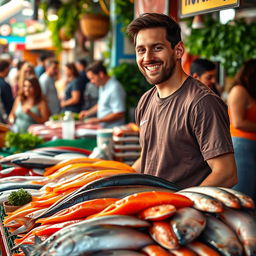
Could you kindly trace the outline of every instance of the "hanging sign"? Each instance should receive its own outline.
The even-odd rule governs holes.
[[[239,5],[239,0],[180,0],[180,17],[185,17],[192,16],[200,14],[207,13],[214,11],[218,11],[218,10],[231,8],[238,7]]]

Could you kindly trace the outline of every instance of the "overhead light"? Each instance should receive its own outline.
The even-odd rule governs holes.
[[[220,23],[225,24],[234,19],[235,17],[235,10],[233,9],[227,9],[225,10],[221,10],[220,13]]]
[[[197,29],[204,28],[204,23],[201,15],[196,15],[196,17],[195,15],[192,23],[192,27],[193,29]]]

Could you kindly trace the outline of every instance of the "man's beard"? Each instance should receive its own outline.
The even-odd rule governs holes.
[[[148,83],[156,85],[159,84],[163,83],[169,79],[173,74],[175,69],[176,63],[172,63],[170,67],[166,69],[163,70],[159,76],[153,77],[148,76],[146,72],[145,71],[141,69],[141,71],[144,76],[148,82]]]

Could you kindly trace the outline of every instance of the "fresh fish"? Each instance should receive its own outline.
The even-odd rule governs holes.
[[[11,163],[18,165],[22,167],[29,168],[37,168],[41,169],[49,167],[54,165],[60,162],[61,160],[59,159],[47,156],[43,156],[31,154],[26,156],[13,159],[12,161],[11,159]]]
[[[132,173],[128,173],[130,174],[121,174],[108,177],[105,177],[94,181],[88,184],[85,188],[88,189],[104,187],[113,186],[137,185],[145,185],[150,186],[161,187],[169,189],[175,191],[177,191],[181,189],[179,186],[171,182],[155,176],[146,174]],[[83,190],[83,188],[80,189]]]
[[[170,217],[175,214],[176,210],[176,208],[174,205],[170,204],[160,204],[162,205],[158,205],[150,207],[138,213],[138,216],[142,219],[146,220],[155,221],[164,220]]]
[[[244,249],[247,256],[251,256],[256,255],[256,220],[255,216],[251,215],[244,211],[237,211],[232,209],[226,208],[223,212],[218,214],[218,215],[223,222],[224,222],[234,230],[242,244],[243,244]]]
[[[222,203],[228,207],[239,209],[241,207],[239,199],[234,195],[217,187],[203,186],[198,186],[196,187],[191,187],[181,190],[182,191],[196,192],[205,194],[213,197],[217,199],[222,202]]]
[[[206,227],[202,233],[201,239],[208,244],[216,250],[222,255],[227,256],[242,256],[243,254],[243,248],[236,235],[233,230],[224,223],[213,216],[207,215],[206,218],[207,218],[207,222]]]
[[[58,238],[51,246],[46,249],[42,250],[36,249],[30,252],[30,256],[44,256],[48,255],[55,256],[64,256],[69,255],[76,256],[84,254],[91,254],[103,250],[138,250],[147,245],[154,243],[148,235],[144,233],[131,228],[111,225],[97,225],[95,226],[90,226],[86,231],[84,229],[82,233],[80,229]],[[25,248],[21,245],[21,249]]]
[[[220,256],[220,254],[216,251],[210,247],[203,243],[198,241],[194,241],[190,243],[186,246],[190,249],[198,254],[198,255],[203,256]]]
[[[0,171],[0,177],[1,179],[7,177],[20,175],[21,176],[27,175],[30,169],[25,168],[16,166],[14,167],[12,167],[6,168]]]
[[[140,251],[144,252],[147,256],[173,256],[173,254],[169,251],[165,250],[164,248],[159,245],[155,245],[157,244],[153,245],[149,245],[145,247]]]
[[[252,198],[245,194],[239,191],[233,189],[221,187],[219,187],[220,189],[230,192],[230,193],[235,195],[239,200],[241,204],[241,206],[247,208],[251,208],[251,209],[255,208],[255,204]]]
[[[26,158],[32,156],[37,156],[39,155],[35,153],[31,153],[23,152],[24,153],[19,153],[8,156],[5,157],[0,159],[0,164],[3,165],[13,165],[12,161],[19,158]]]
[[[9,176],[11,177],[0,178],[0,187],[4,182],[4,184],[9,183],[25,182],[38,181],[36,180],[45,181],[49,179],[47,177],[37,176]]]
[[[35,225],[34,224],[37,219],[42,218],[48,217],[54,214],[59,211],[70,207],[78,203],[93,199],[102,198],[122,198],[129,195],[140,192],[151,191],[161,191],[170,192],[168,189],[156,187],[148,186],[132,185],[134,186],[119,186],[103,188],[96,189],[92,189],[87,191],[83,191],[71,197],[67,200],[61,200],[60,203],[56,203],[52,206],[48,208],[42,213],[38,215],[31,217],[31,219],[28,224],[26,222],[26,226],[31,228]],[[19,229],[23,232],[30,231],[25,227],[21,226]],[[16,235],[18,234],[20,233],[16,233]]]
[[[73,159],[81,157],[83,157],[86,155],[79,153],[61,153],[63,154],[58,154],[54,156],[54,159],[57,159],[62,161],[63,160],[70,159],[74,158]]]
[[[170,222],[164,221],[154,221],[149,229],[151,236],[158,244],[167,249],[178,249],[179,247],[178,239],[177,238],[172,228],[169,223]]]
[[[223,210],[223,204],[218,200],[213,197],[202,193],[185,191],[180,191],[175,193],[179,194],[184,195],[188,197],[189,199],[193,201],[194,204],[193,207],[198,210],[208,212],[215,212],[213,213],[222,212]]]
[[[178,209],[173,217],[171,218],[170,223],[173,230],[175,234],[178,239],[180,245],[184,245],[187,244],[197,238],[201,233],[205,227],[206,223],[206,220],[203,214],[199,211],[193,208],[189,207],[185,207],[185,208]]]
[[[112,215],[108,216],[105,216],[92,219],[85,220],[75,224],[73,224],[60,230],[55,233],[42,243],[40,245],[37,249],[43,248],[47,248],[60,237],[62,237],[69,233],[74,231],[79,230],[79,232],[82,232],[92,226],[105,224],[129,227],[140,228],[145,228],[150,226],[150,223],[142,220],[134,216],[122,215]]]
[[[152,175],[140,174],[128,173],[130,174],[124,174],[114,175],[107,177],[101,178],[86,184],[72,193],[71,195],[68,195],[61,199],[58,203],[63,202],[76,195],[83,191],[100,188],[107,187],[120,186],[118,187],[123,186],[142,185],[147,186],[160,187],[168,189],[171,191],[176,191],[180,188],[173,183]]]
[[[97,253],[90,254],[87,256],[144,256],[146,255],[135,251],[127,250],[114,250],[112,251],[101,251]]]
[[[171,255],[178,256],[200,256],[197,253],[185,246],[182,246],[184,247],[179,247],[181,248],[173,250],[169,251],[173,254]]]
[[[64,153],[80,153],[84,155],[89,156],[91,152],[92,151],[90,151],[86,149],[73,147],[67,146],[56,146],[54,147],[45,147],[37,148],[30,151],[33,152],[49,152],[57,154]]]

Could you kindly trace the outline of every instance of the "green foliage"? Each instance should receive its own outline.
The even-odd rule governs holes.
[[[122,25],[122,30],[124,31],[131,21],[133,20],[134,16],[134,4],[132,3],[128,0],[124,1],[125,0],[115,0],[115,14],[117,15],[117,19]]]
[[[51,116],[50,119],[50,120],[55,121],[61,121],[63,118],[65,114],[64,112],[62,113],[56,114]],[[79,113],[72,113],[73,119],[75,120],[79,120]]]
[[[44,142],[43,139],[37,136],[33,135],[29,133],[21,133],[7,132],[5,138],[5,147],[9,148],[13,148],[15,151],[15,153],[22,152],[32,149],[41,144]]]
[[[121,64],[115,67],[111,70],[111,75],[115,76],[118,81],[120,81],[123,86],[126,93],[127,98],[126,99],[127,113],[129,113],[130,108],[135,108],[142,94],[152,87],[146,80],[139,70],[136,64],[134,63],[121,63]]]
[[[17,191],[13,191],[8,197],[8,202],[10,205],[17,206],[21,206],[26,204],[32,201],[32,197],[30,193],[22,188]]]
[[[200,29],[192,29],[191,34],[185,40],[185,45],[187,49],[191,54],[196,55],[217,61],[219,61],[224,67],[228,76],[233,76],[239,68],[243,63],[245,61],[251,58],[256,58],[256,49],[255,45],[256,37],[256,22],[248,24],[242,19],[238,19],[227,24],[222,24],[212,19],[207,20],[209,21],[205,21],[205,27]]]
[[[93,0],[73,0],[67,3],[62,3],[60,7],[57,12],[58,19],[54,21],[49,21],[47,17],[47,13],[48,7],[47,0],[41,0],[41,4],[40,6],[44,12],[44,18],[49,29],[52,33],[52,40],[54,45],[58,51],[62,51],[62,43],[59,34],[60,31],[63,27],[65,30],[65,34],[67,38],[72,38],[74,35],[79,25],[79,19],[82,14],[90,13],[94,13],[98,14],[99,13],[104,14],[100,7],[99,3],[94,3]]]

